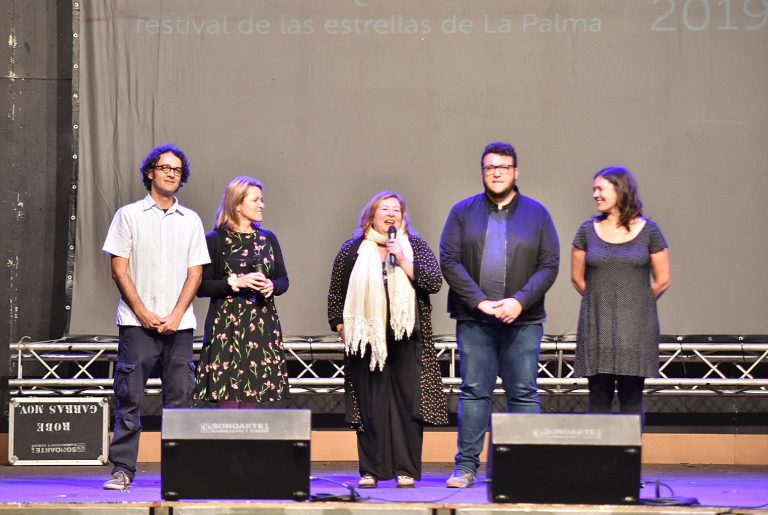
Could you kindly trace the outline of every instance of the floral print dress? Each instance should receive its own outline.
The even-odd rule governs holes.
[[[212,297],[212,323],[206,330],[206,341],[201,353],[194,399],[209,401],[247,401],[256,402],[281,400],[287,392],[288,384],[282,333],[274,301],[274,295],[266,299],[261,293],[251,289],[242,289],[236,293],[227,287],[228,295],[216,299]],[[230,274],[243,275],[260,270],[275,283],[275,252],[266,232],[244,233],[226,231],[220,256],[211,255],[212,260],[220,259],[219,268],[223,265],[223,277],[211,278],[217,281],[226,281]],[[282,259],[278,248],[278,259]]]

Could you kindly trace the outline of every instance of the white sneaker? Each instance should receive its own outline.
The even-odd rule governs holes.
[[[476,473],[472,473],[460,468],[457,468],[446,482],[446,486],[449,488],[464,488],[471,487],[475,483],[476,479]]]

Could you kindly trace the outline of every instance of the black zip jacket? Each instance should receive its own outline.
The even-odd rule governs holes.
[[[505,298],[513,297],[521,303],[523,311],[514,324],[523,325],[542,323],[546,320],[544,301],[545,294],[555,281],[559,267],[559,243],[556,231],[550,215],[544,206],[518,193],[505,209],[509,210],[507,221],[507,265],[505,285]],[[484,192],[457,203],[451,210],[442,232],[440,244],[440,263],[443,275],[450,288],[448,298],[448,311],[451,317],[457,320],[472,320],[480,322],[500,322],[478,310],[476,306],[487,298],[478,284],[488,221],[490,212],[499,208]]]

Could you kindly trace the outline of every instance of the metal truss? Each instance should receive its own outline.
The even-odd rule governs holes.
[[[646,379],[646,395],[749,395],[768,396],[768,337],[763,341],[739,341],[738,336],[727,343],[707,336],[696,342],[687,337],[678,337],[671,342],[660,343],[660,378]],[[9,387],[13,395],[112,395],[112,382],[117,353],[117,342],[90,338],[86,341],[19,342],[10,345],[15,377],[9,380]],[[343,346],[336,336],[291,338],[285,342],[291,392],[297,394],[342,392],[344,379]],[[540,393],[553,395],[586,394],[586,379],[574,377],[573,363],[576,344],[573,337],[547,336],[542,343],[539,365],[538,382]],[[450,394],[458,393],[460,382],[457,346],[454,337],[436,337],[436,345],[445,391]],[[157,378],[148,380],[147,394],[158,394],[162,383]],[[203,343],[197,341],[194,346],[197,355]]]

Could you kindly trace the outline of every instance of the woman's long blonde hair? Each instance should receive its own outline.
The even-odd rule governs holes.
[[[262,182],[249,176],[238,176],[231,181],[226,187],[221,201],[215,217],[214,230],[219,230],[234,229],[234,224],[238,217],[237,212],[237,208],[243,201],[247,195],[250,187],[258,187],[263,193],[264,187]],[[253,228],[258,228],[255,224]]]

